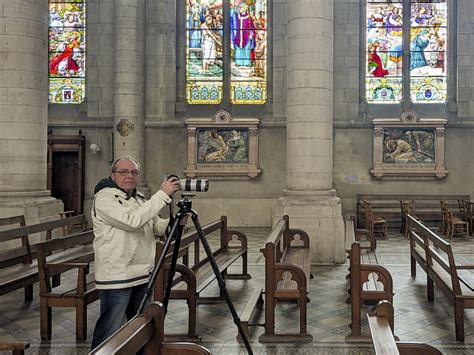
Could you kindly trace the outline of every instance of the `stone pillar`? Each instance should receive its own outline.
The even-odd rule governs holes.
[[[48,0],[29,1],[17,0],[0,0],[0,110],[0,216],[25,215],[28,223],[39,222],[50,216],[58,217],[58,212],[63,210],[62,202],[50,197],[50,191],[46,190],[47,180],[47,130],[48,108]]]
[[[287,57],[287,188],[278,202],[277,217],[287,213],[290,217],[290,226],[302,228],[309,234],[312,253],[312,264],[331,264],[344,262],[344,226],[342,216],[341,203],[333,187],[333,0],[288,0],[287,5],[287,14],[288,18],[287,35],[288,50]]]
[[[115,119],[114,148],[114,154],[115,158],[126,155],[136,158],[142,164],[142,176],[141,191],[146,186],[145,177],[145,51],[145,0],[115,0],[114,5],[114,114]]]

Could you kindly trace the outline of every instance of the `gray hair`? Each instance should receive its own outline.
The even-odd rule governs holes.
[[[134,158],[130,156],[123,156],[114,160],[114,161],[111,166],[111,172],[113,173],[116,171],[116,167],[119,161],[125,160],[134,162],[136,164],[138,171],[141,171],[140,163]]]

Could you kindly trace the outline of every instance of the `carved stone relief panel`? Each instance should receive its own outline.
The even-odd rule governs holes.
[[[370,173],[377,179],[397,179],[404,180],[435,179],[444,179],[448,173],[445,166],[444,157],[444,135],[446,119],[419,119],[414,111],[402,113],[401,119],[374,119],[374,165]]]
[[[232,118],[226,111],[218,111],[213,118],[190,118],[185,121],[188,133],[188,162],[185,171],[186,176],[191,178],[200,177],[211,177],[217,179],[236,179],[256,178],[261,172],[258,166],[258,128],[259,120],[252,118]]]

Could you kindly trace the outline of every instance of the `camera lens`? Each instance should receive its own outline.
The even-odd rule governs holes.
[[[182,179],[180,180],[181,190],[184,191],[191,191],[204,192],[208,191],[209,185],[209,181],[206,179]]]

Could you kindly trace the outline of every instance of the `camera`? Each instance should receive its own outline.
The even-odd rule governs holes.
[[[165,178],[168,179],[174,177],[178,179],[180,184],[180,187],[182,191],[191,192],[191,191],[202,192],[207,192],[209,187],[209,180],[205,179],[181,179],[176,175],[171,174],[173,175],[169,175]]]

